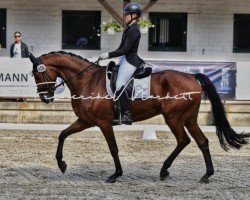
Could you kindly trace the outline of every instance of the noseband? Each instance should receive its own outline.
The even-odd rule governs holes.
[[[36,73],[34,72],[38,72],[42,74],[42,81],[44,82],[37,84],[37,93],[41,94],[45,94],[52,93],[56,90],[54,89],[56,82],[52,80],[52,79],[46,71],[46,67],[40,60],[39,58],[38,60],[38,64],[40,64],[35,67],[33,67],[32,74],[33,75]],[[43,87],[38,87],[39,86],[41,85]]]

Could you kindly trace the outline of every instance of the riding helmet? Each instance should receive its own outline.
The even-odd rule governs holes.
[[[123,12],[128,13],[132,13],[130,14],[136,13],[138,17],[140,17],[142,13],[142,8],[140,4],[136,3],[131,3],[127,4],[123,10]]]

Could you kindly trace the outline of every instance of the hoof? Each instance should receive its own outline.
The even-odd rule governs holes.
[[[104,182],[109,183],[115,183],[116,182],[116,178],[110,178],[110,177]]]
[[[160,180],[162,181],[166,180],[169,176],[169,172],[167,171],[163,172],[161,172],[160,175]]]
[[[59,164],[58,165],[60,169],[63,174],[66,172],[67,166],[66,162],[64,161],[63,161]]]
[[[205,177],[202,177],[199,181],[199,183],[209,183],[209,179]]]

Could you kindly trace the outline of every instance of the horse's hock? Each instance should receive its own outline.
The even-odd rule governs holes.
[[[56,101],[50,104],[45,104],[38,100],[28,100],[25,102],[12,102],[4,101],[0,102],[0,123],[22,123],[26,124],[30,123],[37,124],[35,123],[50,124],[70,124],[74,122],[77,118],[74,113],[71,106],[71,102],[68,100],[64,100]],[[231,125],[236,126],[250,126],[250,101],[226,101],[224,104],[228,119]],[[199,125],[213,125],[213,120],[211,114],[211,106],[209,100],[206,101],[202,101],[198,121]],[[160,115],[152,118],[144,121],[133,123],[136,124],[144,124],[165,125],[164,118]]]

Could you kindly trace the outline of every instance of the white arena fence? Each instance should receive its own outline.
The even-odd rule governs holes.
[[[156,132],[165,132],[170,131],[169,127],[166,125],[129,125],[131,126],[125,125],[121,125],[119,126],[114,126],[114,131],[117,132],[122,132],[126,131],[130,132],[137,131],[142,131],[142,139],[149,140],[147,139],[153,140],[157,139],[157,135]],[[59,124],[16,124],[0,123],[0,130],[38,130],[57,131],[61,131],[67,128],[69,125],[63,124],[65,125]],[[210,132],[214,133],[217,131],[216,130],[214,126],[200,126],[201,130],[205,133],[209,133]],[[250,127],[245,127],[243,126],[239,127],[233,126],[235,127],[232,127],[235,131],[239,133],[244,132],[250,132]],[[100,131],[99,127],[94,127],[92,128],[87,129],[84,131]]]

